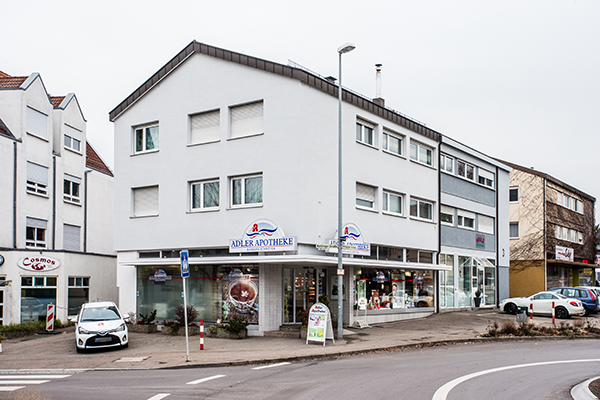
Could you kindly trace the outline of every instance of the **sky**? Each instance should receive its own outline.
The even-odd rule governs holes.
[[[0,70],[17,77],[39,72],[50,94],[57,96],[75,92],[87,121],[87,139],[113,169],[113,126],[108,117],[109,112],[193,40],[287,65],[289,59],[324,76],[338,76],[338,46],[351,41],[357,49],[343,56],[343,85],[370,98],[375,98],[375,64],[382,63],[382,94],[387,106],[487,155],[545,172],[599,199],[600,124],[595,120],[600,112],[600,0],[382,0],[375,2],[344,0],[290,2],[265,0],[193,1],[49,1],[32,0],[25,3],[13,1],[2,5],[2,30],[0,37]]]

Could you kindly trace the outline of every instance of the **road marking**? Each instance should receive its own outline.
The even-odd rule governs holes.
[[[49,382],[51,380],[8,380],[0,382],[1,384],[10,385],[22,385],[33,384],[31,385],[37,384],[41,384]]]
[[[225,375],[217,375],[209,377],[208,377],[186,383],[189,385],[193,385],[216,379],[221,378],[227,376]]]
[[[0,387],[0,392],[3,391],[13,391],[24,388],[24,386],[18,386],[10,387],[6,386],[8,387]]]
[[[149,400],[160,400],[170,395],[171,394],[158,394],[148,399]]]
[[[533,363],[515,365],[495,368],[477,372],[457,378],[441,386],[434,394],[432,400],[446,400],[449,393],[453,388],[470,379],[484,375],[507,370],[529,367],[562,364],[574,363],[593,362],[599,362],[600,359],[583,359],[581,360],[571,360],[553,361]]]
[[[0,375],[0,380],[7,379],[60,379],[65,378],[70,376],[72,375]],[[0,384],[5,382],[0,381]]]
[[[292,364],[289,362],[283,362],[281,363],[273,364],[257,367],[252,368],[252,369],[257,370],[269,368],[285,365]]]

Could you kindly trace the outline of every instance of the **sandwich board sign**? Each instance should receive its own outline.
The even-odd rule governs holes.
[[[328,307],[321,303],[316,303],[309,309],[309,315],[306,344],[310,341],[322,342],[324,347],[325,345],[326,339],[332,339],[335,344],[330,311]]]

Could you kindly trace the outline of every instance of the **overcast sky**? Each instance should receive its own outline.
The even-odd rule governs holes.
[[[386,105],[488,155],[543,171],[593,196],[599,198],[600,108],[600,0],[493,0],[297,1],[111,1],[91,2],[83,1],[12,1],[2,4],[2,34],[0,38],[0,70],[18,77],[38,71],[52,96],[75,92],[87,120],[88,140],[113,168],[113,129],[108,113],[192,40],[285,64],[290,59],[322,75],[338,75],[337,47],[350,41],[357,49],[343,57],[343,85],[369,97],[375,97],[375,63],[382,63],[382,94]]]

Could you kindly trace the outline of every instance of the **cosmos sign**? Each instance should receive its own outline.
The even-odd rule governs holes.
[[[255,252],[272,252],[293,251],[297,251],[297,243],[295,237],[285,237],[283,230],[269,220],[263,219],[251,223],[245,231],[241,239],[234,239],[230,240],[230,244],[229,253]]]
[[[29,271],[39,272],[43,272],[52,270],[57,269],[61,265],[60,261],[51,257],[43,256],[33,256],[29,257],[25,257],[18,260],[18,266],[23,269]]]

